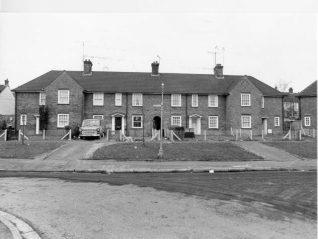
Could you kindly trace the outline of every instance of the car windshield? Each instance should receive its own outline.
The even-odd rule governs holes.
[[[82,127],[89,127],[100,126],[100,120],[96,119],[92,119],[88,120],[84,120],[82,124]]]

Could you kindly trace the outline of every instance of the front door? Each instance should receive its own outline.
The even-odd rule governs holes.
[[[193,128],[194,130],[195,135],[201,135],[201,118],[199,117],[191,117],[190,120],[190,128]]]
[[[263,127],[264,135],[267,135],[267,130],[268,132],[267,127],[267,119],[264,118],[263,121]]]
[[[115,130],[121,130],[122,128],[122,117],[115,117]]]

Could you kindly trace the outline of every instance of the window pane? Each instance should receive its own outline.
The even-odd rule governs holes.
[[[133,106],[142,106],[142,94],[136,93],[137,94],[133,94],[132,97],[132,102]]]
[[[181,94],[172,94],[171,97],[171,106],[181,106]]]
[[[104,105],[104,94],[102,93],[94,93],[93,96],[93,105],[100,106]]]
[[[69,90],[59,90],[58,93],[58,103],[61,104],[69,104]]]
[[[133,116],[133,128],[142,128],[142,116]]]
[[[197,94],[193,94],[192,97],[192,107],[198,107],[198,95]]]
[[[122,104],[122,94],[120,93],[116,93],[115,96],[115,106],[121,106]]]
[[[218,128],[218,116],[209,116],[209,128]]]
[[[58,127],[63,127],[69,125],[69,115],[67,114],[58,114]]]

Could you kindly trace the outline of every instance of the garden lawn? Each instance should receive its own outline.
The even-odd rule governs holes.
[[[163,143],[164,156],[164,160],[205,161],[237,161],[260,160],[263,158],[247,151],[229,142],[211,143],[201,143]],[[111,159],[118,160],[156,160],[157,158],[159,147],[159,143],[146,143],[144,147],[142,143],[122,143],[103,147],[96,151],[91,159],[96,160],[107,160]]]
[[[289,153],[299,156],[303,158],[313,159],[317,159],[317,143],[315,140],[314,142],[308,141],[284,141],[276,142],[278,141],[274,142],[262,142],[265,144],[269,146],[275,147],[286,151]]]
[[[30,159],[34,158],[38,155],[51,151],[64,144],[66,143],[61,141],[56,141],[30,142],[26,142],[22,145],[20,142],[6,141],[8,142],[0,142],[0,158],[13,158]]]

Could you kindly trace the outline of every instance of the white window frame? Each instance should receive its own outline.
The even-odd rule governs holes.
[[[246,129],[250,129],[251,127],[252,122],[251,122],[252,120],[250,115],[241,115],[241,128]],[[249,119],[247,121],[243,120],[245,119]],[[244,125],[247,124],[249,125]]]
[[[132,128],[140,128],[138,129],[143,128],[143,116],[141,115],[132,115]],[[139,122],[140,121],[135,121],[134,117],[135,118],[136,117],[140,117],[141,119],[140,124],[141,122],[141,126],[140,127],[136,127],[134,124],[135,122]]]
[[[251,94],[249,93],[241,93],[241,106],[251,106]]]
[[[70,96],[70,91],[68,90],[58,90],[58,104],[69,104]],[[65,92],[63,93],[67,92],[67,99],[65,101],[61,99],[64,99],[62,98],[61,97],[62,92]]]
[[[93,106],[103,106],[104,104],[104,93],[93,93]]]
[[[274,126],[276,127],[280,126],[280,117],[274,117]]]
[[[311,116],[305,116],[304,119],[304,126],[308,127],[311,126]]]
[[[265,108],[265,100],[264,96],[262,96],[261,101],[261,108]]]
[[[46,105],[46,93],[44,92],[40,92],[39,95],[39,105],[41,106],[42,105]]]
[[[192,94],[192,107],[198,107],[198,94]]]
[[[182,125],[182,117],[180,116],[171,116],[171,126],[177,126],[181,127]],[[174,119],[177,119],[179,122],[179,124],[175,124],[174,121]]]
[[[98,119],[103,120],[104,119],[104,115],[93,115],[93,119]]]
[[[20,117],[20,123],[21,127],[22,125],[26,125],[27,123],[27,114],[21,114]]]
[[[132,96],[132,106],[143,106],[143,95],[140,93],[133,93]]]
[[[171,94],[171,106],[174,107],[181,107],[181,94]]]
[[[62,128],[69,125],[69,114],[58,114],[57,117],[57,126],[58,128]],[[67,124],[61,125],[60,118],[61,117],[63,116],[66,116],[67,118],[66,123],[67,121]]]
[[[218,129],[219,127],[218,120],[218,116],[209,116],[208,119],[208,125],[210,129]]]
[[[218,107],[218,95],[208,95],[208,107]]]
[[[122,106],[122,93],[115,93],[115,106]]]

